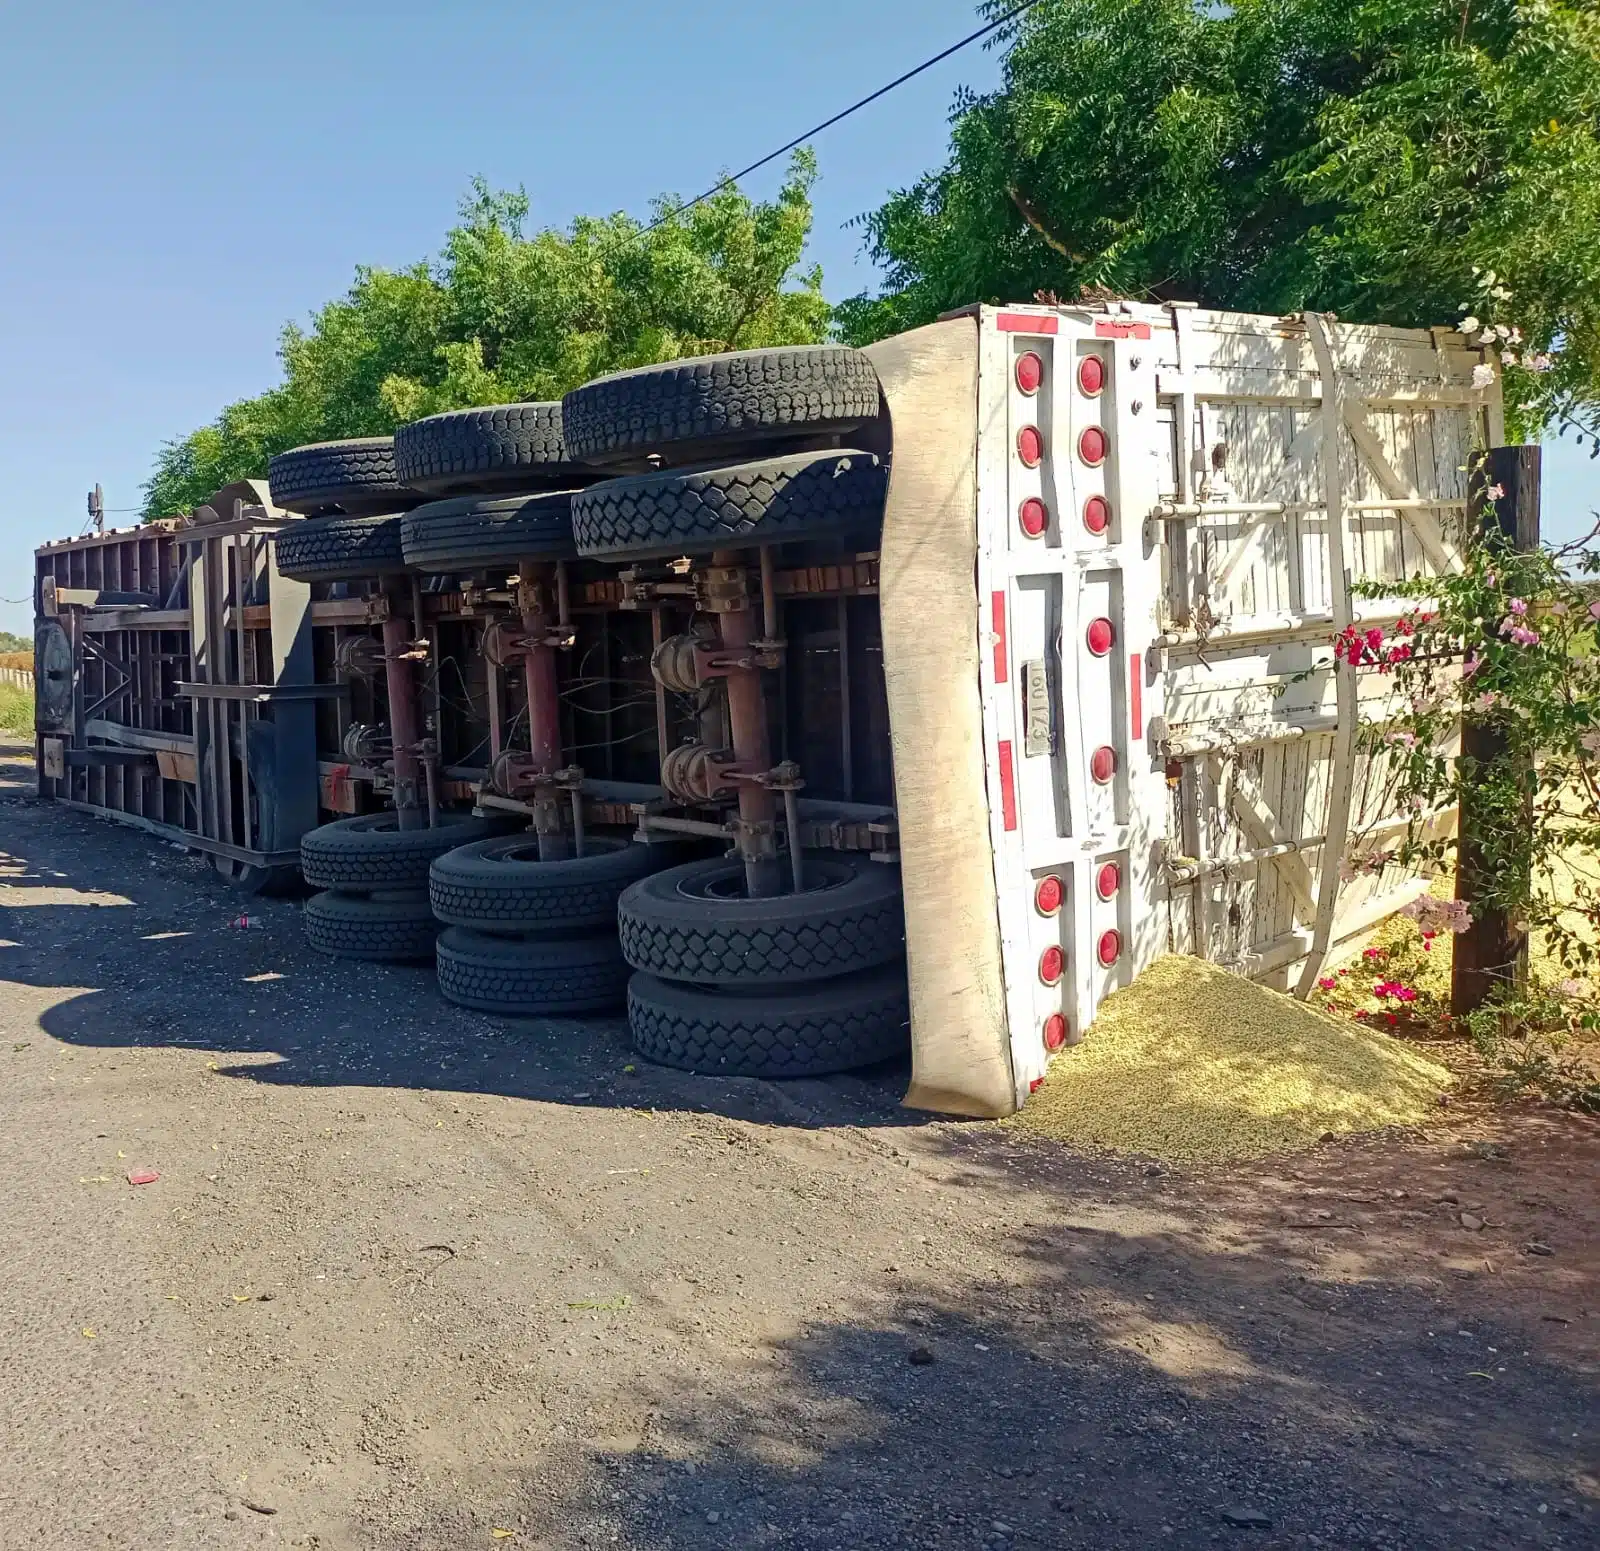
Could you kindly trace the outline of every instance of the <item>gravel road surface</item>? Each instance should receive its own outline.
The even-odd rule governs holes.
[[[294,901],[244,901],[199,860],[148,836],[37,801],[15,745],[0,788],[0,1545],[8,1551],[546,1548],[1340,1548],[1471,1551],[1600,1545],[1595,1455],[1600,1144],[1592,1125],[1537,1110],[1458,1114],[1430,1135],[1326,1146],[1295,1160],[1186,1173],[1082,1155],[993,1126],[934,1121],[899,1108],[900,1070],[794,1084],[692,1079],[635,1061],[621,1020],[512,1021],[465,1013],[439,1001],[429,970],[335,964],[304,948]]]

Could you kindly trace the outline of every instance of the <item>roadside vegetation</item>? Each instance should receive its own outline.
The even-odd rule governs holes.
[[[34,730],[34,698],[32,694],[18,686],[7,683],[0,683],[0,730],[9,735],[32,738]]]
[[[1105,294],[1275,314],[1322,308],[1356,321],[1425,327],[1453,321],[1470,309],[1491,326],[1513,302],[1523,337],[1506,362],[1505,392],[1512,439],[1532,439],[1548,426],[1595,440],[1600,418],[1600,15],[1588,0],[1243,0],[1222,7],[1189,0],[1046,0],[1008,26],[1002,87],[957,103],[947,162],[891,197],[864,221],[869,249],[886,276],[879,294],[855,297],[837,310],[843,337],[862,344],[973,302]],[[1474,296],[1478,277],[1493,272],[1486,307]],[[988,0],[990,15],[1009,9],[1009,0]]]
[[[225,407],[214,422],[163,446],[144,491],[146,519],[187,511],[230,480],[262,475],[271,454],[311,442],[383,434],[426,414],[474,405],[553,399],[598,375],[684,356],[824,340],[831,315],[818,268],[801,263],[812,220],[813,156],[798,152],[775,199],[754,202],[731,186],[683,212],[674,196],[661,196],[645,221],[621,213],[576,219],[568,229],[526,233],[529,199],[475,182],[438,256],[401,270],[361,268],[347,294],[321,308],[306,328],[288,324],[279,343],[284,379],[277,387]]]

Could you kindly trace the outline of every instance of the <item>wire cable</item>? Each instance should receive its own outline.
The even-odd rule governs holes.
[[[1039,4],[1040,0],[1025,1],[967,36],[738,172],[725,177],[704,193],[666,212],[639,232],[642,238],[681,214],[779,158],[961,50],[994,32]]]

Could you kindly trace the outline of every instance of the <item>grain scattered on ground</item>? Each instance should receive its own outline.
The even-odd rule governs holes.
[[[1079,1145],[1189,1162],[1256,1157],[1308,1148],[1330,1133],[1337,1135],[1419,1124],[1437,1112],[1439,1096],[1453,1081],[1445,1069],[1400,1041],[1367,1031],[1192,957],[1173,955],[1156,961],[1127,989],[1109,997],[1083,1043],[1055,1060],[1043,1085],[1010,1124]]]

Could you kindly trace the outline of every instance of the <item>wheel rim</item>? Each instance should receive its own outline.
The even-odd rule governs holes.
[[[750,901],[743,864],[735,864],[707,874],[681,879],[676,883],[675,892],[683,898],[722,904]],[[833,861],[807,858],[803,869],[806,885],[799,898],[822,894],[841,887],[854,880],[856,873],[853,867]],[[785,886],[778,895],[765,897],[795,897],[791,878],[785,877]]]

